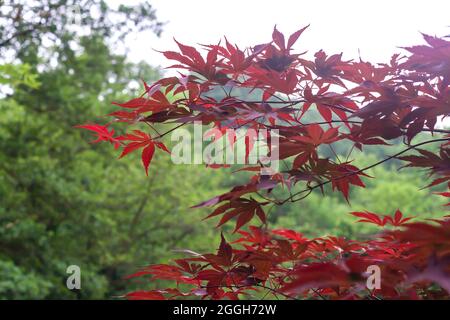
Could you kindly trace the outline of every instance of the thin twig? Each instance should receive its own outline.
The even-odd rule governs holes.
[[[373,164],[353,172],[331,179],[325,181],[316,185],[300,191],[280,202],[281,205],[288,201],[296,202],[304,198],[296,199],[292,199],[296,196],[306,192],[310,192],[315,189],[323,186],[330,183],[353,175],[358,174],[377,166],[392,159],[397,157],[402,154],[410,150],[414,149],[418,147],[426,144],[438,142],[449,141],[450,138],[443,138],[439,139],[428,140],[414,145],[412,145],[405,149],[397,153],[377,162]]]

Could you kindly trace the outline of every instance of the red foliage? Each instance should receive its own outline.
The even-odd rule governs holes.
[[[189,73],[162,79],[151,85],[145,84],[145,94],[124,103],[115,103],[123,109],[110,114],[116,121],[136,125],[144,122],[153,128],[153,124],[177,123],[181,126],[199,121],[224,133],[227,128],[277,129],[279,134],[279,159],[292,159],[291,169],[268,176],[258,173],[258,166],[240,168],[254,173],[249,182],[202,203],[195,207],[217,206],[207,218],[220,217],[218,227],[235,219],[235,230],[242,237],[229,244],[223,235],[217,253],[199,254],[187,251],[193,256],[177,260],[172,264],[150,266],[131,276],[151,275],[153,279],[175,280],[177,288],[128,293],[128,299],[168,299],[184,296],[217,299],[239,299],[263,290],[285,298],[360,299],[425,299],[450,298],[450,221],[445,218],[413,223],[398,210],[392,217],[368,212],[353,212],[360,222],[373,224],[383,229],[369,240],[359,241],[333,237],[308,239],[292,230],[269,230],[264,206],[299,201],[317,188],[323,190],[328,183],[349,201],[351,186],[365,188],[364,180],[366,170],[384,161],[365,168],[357,168],[349,160],[343,161],[322,157],[318,149],[346,139],[360,150],[375,144],[389,146],[394,139],[403,138],[406,149],[383,160],[396,158],[405,162],[405,166],[424,168],[435,178],[429,186],[447,183],[450,187],[450,132],[436,128],[437,118],[450,115],[450,42],[445,39],[423,35],[427,44],[405,48],[409,55],[393,55],[389,63],[376,65],[363,61],[344,61],[341,54],[328,55],[321,50],[310,60],[292,52],[292,47],[306,27],[286,38],[274,27],[271,42],[243,50],[230,43],[203,46],[206,51],[205,57],[195,48],[177,42],[180,52],[163,52],[166,58],[177,62],[171,67],[184,70]],[[146,173],[156,148],[169,152],[160,139],[166,134],[156,136],[137,130],[117,137],[104,126],[88,124],[79,127],[96,132],[98,139],[93,142],[106,141],[123,148],[122,156],[142,147],[142,159]],[[222,86],[255,90],[262,93],[260,101],[245,101],[232,95],[232,89],[223,99],[217,100],[207,94]],[[366,288],[367,268],[376,264],[381,270],[381,288],[370,290]],[[412,140],[420,133],[431,135],[439,132],[444,136],[412,144]],[[290,196],[284,199],[276,198],[272,190],[276,188],[289,188]],[[305,113],[315,110],[323,122],[307,123]],[[416,148],[430,143],[440,143],[438,153]],[[247,226],[247,230],[241,230],[253,219],[258,219],[262,226]],[[180,94],[184,97],[169,102],[166,96]],[[293,191],[296,185],[304,185],[300,191]],[[228,137],[230,145],[235,142],[235,137]],[[449,197],[450,192],[440,192],[442,196]]]

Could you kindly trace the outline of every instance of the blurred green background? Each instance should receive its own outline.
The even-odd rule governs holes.
[[[74,125],[94,121],[107,122],[102,116],[112,110],[111,102],[127,100],[139,93],[139,78],[150,82],[161,76],[161,72],[145,62],[133,63],[127,61],[126,54],[116,54],[127,33],[149,30],[159,35],[165,26],[158,21],[152,6],[110,8],[102,1],[85,1],[81,11],[81,25],[76,26],[63,12],[78,1],[0,1],[0,299],[111,299],[138,287],[152,288],[155,284],[123,279],[143,265],[168,261],[178,255],[172,249],[214,250],[218,244],[218,231],[213,228],[216,221],[200,222],[208,211],[188,207],[225,191],[236,183],[245,181],[247,174],[230,175],[233,169],[212,170],[199,166],[173,165],[167,155],[157,154],[151,166],[149,177],[145,176],[137,154],[117,161],[118,154],[109,144],[91,145],[89,134],[73,128]],[[339,194],[315,192],[303,201],[274,209],[270,215],[270,226],[294,229],[312,237],[330,234],[351,237],[362,237],[373,229],[357,226],[348,212],[362,209],[389,214],[400,208],[404,214],[424,217],[443,216],[442,200],[427,190],[418,190],[427,184],[424,174],[413,170],[398,171],[399,163],[392,161],[369,171],[376,179],[365,179],[367,189],[352,189],[350,206]],[[82,290],[70,291],[65,286],[67,265],[80,265],[82,272]],[[361,154],[355,150],[357,166],[368,165],[386,156],[382,147],[371,147]],[[336,146],[338,154],[346,154],[351,145]],[[389,155],[402,148],[400,144],[388,149]],[[88,12],[93,9],[101,14],[92,19]]]

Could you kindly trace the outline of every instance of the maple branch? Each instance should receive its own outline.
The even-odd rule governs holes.
[[[284,104],[286,105],[282,107],[287,107],[302,103],[308,102],[308,101],[304,99],[290,100],[287,101],[282,99],[278,97],[280,101],[257,100],[248,100],[236,99],[236,97],[232,97],[236,100],[222,103],[219,102],[215,105],[222,106],[229,106],[235,104],[264,104],[262,103],[269,104]],[[344,107],[327,103],[320,103],[320,104],[346,112],[353,114],[355,111]],[[199,104],[203,104],[201,103],[196,103]],[[206,104],[210,104],[208,103],[203,103]]]
[[[284,293],[277,290],[273,288],[260,284],[255,284],[253,285],[225,285],[207,286],[209,285],[204,286],[200,286],[200,288],[206,289],[211,288],[235,288],[239,289],[244,288],[250,288],[253,286],[259,287],[270,291],[274,294],[278,294],[285,297],[286,298],[294,300],[301,300],[297,298]]]
[[[328,300],[319,292],[317,292],[319,291],[313,288],[310,289],[316,294],[323,300]]]
[[[313,122],[307,123],[300,123],[300,126],[318,125],[322,125],[334,123],[338,123],[359,124],[363,124],[363,121],[351,120],[332,120],[330,121]],[[446,134],[450,134],[450,130],[440,129],[428,129],[424,128],[420,131],[429,132],[433,132]],[[277,129],[281,126],[270,126],[266,126],[273,129]],[[290,126],[288,127],[283,127],[291,129],[294,128]]]
[[[269,103],[278,104],[295,104],[307,102],[306,100],[302,99],[294,100],[290,100],[286,101],[286,100],[277,101],[259,100],[244,100],[241,99],[237,100],[233,103],[252,103],[259,104],[264,103],[271,104]]]
[[[153,138],[154,139],[158,139],[163,137],[168,134],[185,125],[186,125],[186,123],[182,123],[169,130]]]
[[[301,300],[297,298],[284,293],[279,291],[275,289],[264,285],[258,284],[255,285],[255,286],[263,288],[270,291],[274,294],[278,294],[284,296],[286,298],[294,300]]]
[[[154,131],[160,136],[162,135],[160,133],[153,125],[146,121],[145,124],[146,124]]]
[[[298,199],[294,199],[295,196],[308,192],[308,194],[313,190],[317,188],[321,187],[330,183],[353,175],[358,174],[370,169],[390,160],[395,158],[404,153],[408,151],[416,148],[423,145],[438,142],[449,141],[450,138],[441,138],[439,139],[429,140],[409,146],[409,147],[397,153],[366,167],[360,169],[356,171],[334,178],[327,180],[316,185],[302,190],[277,203],[279,206],[287,202],[287,201],[296,202],[305,198],[306,197],[302,197]]]
[[[297,100],[293,100],[285,101],[286,100],[279,101],[275,101],[255,100],[238,100],[233,102],[236,103],[249,103],[260,104],[264,103],[269,104],[281,104],[294,105],[299,103],[303,103],[307,102],[307,100],[301,99]],[[322,105],[329,106],[327,107],[333,108],[346,112],[350,113],[354,113],[355,111],[348,109],[347,108],[335,105],[326,103],[319,103]]]

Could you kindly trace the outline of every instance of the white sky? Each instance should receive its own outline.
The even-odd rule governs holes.
[[[322,48],[329,54],[343,52],[346,59],[358,58],[358,48],[363,59],[373,62],[386,62],[394,52],[400,51],[397,47],[418,44],[422,41],[420,32],[441,36],[450,34],[450,0],[412,0],[408,1],[392,0],[365,1],[359,0],[344,0],[340,1],[326,0],[319,1],[311,0],[227,0],[223,1],[211,0],[150,0],[156,11],[159,20],[168,22],[160,39],[149,33],[129,36],[127,43],[129,50],[128,58],[132,61],[144,60],[152,65],[166,67],[171,64],[159,53],[152,50],[175,50],[176,46],[173,41],[173,37],[183,43],[193,45],[197,43],[206,44],[216,43],[224,34],[233,43],[237,43],[241,48],[270,41],[274,24],[287,36],[305,25],[311,24],[310,28],[301,36],[294,48],[299,52],[307,50],[311,54]],[[112,5],[126,2],[119,0],[107,0]],[[128,0],[127,4],[136,3],[140,1]]]

